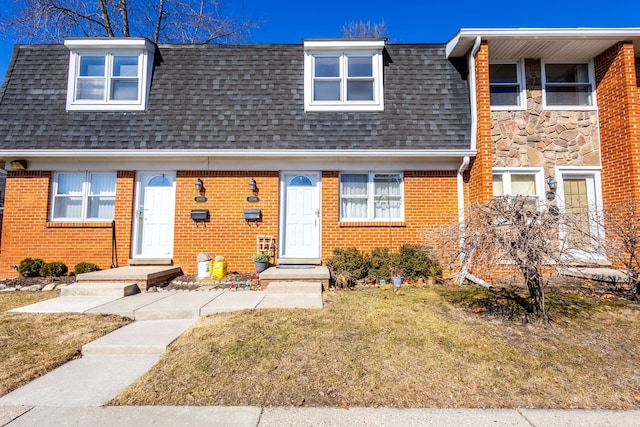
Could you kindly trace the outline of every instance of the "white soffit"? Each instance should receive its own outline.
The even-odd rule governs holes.
[[[465,56],[471,49],[476,37],[480,37],[489,44],[489,54],[491,60],[501,60],[525,58],[538,58],[552,60],[580,60],[593,58],[619,41],[628,41],[633,42],[636,56],[640,56],[640,28],[583,28],[531,29],[524,28],[520,29],[461,29],[446,45],[447,57]]]

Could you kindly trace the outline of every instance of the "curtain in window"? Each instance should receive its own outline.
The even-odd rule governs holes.
[[[367,218],[368,190],[368,174],[342,174],[340,178],[341,184],[341,217],[347,219]]]
[[[112,173],[94,173],[90,175],[90,192],[88,200],[88,205],[87,218],[92,219],[111,219],[114,217],[115,197],[115,186],[116,176]]]
[[[503,180],[501,175],[493,175],[493,196],[496,197],[501,196],[505,193],[504,192]]]
[[[511,174],[511,194],[514,196],[536,196],[535,179],[535,175],[531,174]]]
[[[54,217],[59,218],[71,218],[78,219],[82,217],[82,201],[84,177],[84,173],[65,173],[57,175],[57,190],[54,203],[55,204]]]
[[[374,192],[375,196],[374,205],[374,219],[395,219],[401,217],[401,178],[396,174],[376,174],[374,177]]]

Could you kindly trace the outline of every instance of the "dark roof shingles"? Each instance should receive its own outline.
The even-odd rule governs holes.
[[[59,45],[19,46],[14,69],[8,80],[0,104],[0,149],[340,149],[469,149],[470,112],[467,82],[444,56],[444,45],[388,45],[386,49],[390,59],[384,68],[384,112],[304,112],[303,50],[301,45],[253,45],[159,46],[153,74],[148,109],[144,112],[66,112],[66,93],[69,50]]]

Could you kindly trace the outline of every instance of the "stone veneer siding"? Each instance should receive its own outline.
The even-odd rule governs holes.
[[[545,175],[554,175],[554,166],[600,166],[600,146],[598,130],[598,111],[571,111],[543,110],[542,101],[541,60],[525,60],[525,66],[527,107],[524,111],[492,111],[492,126],[491,131],[494,167],[545,167]]]

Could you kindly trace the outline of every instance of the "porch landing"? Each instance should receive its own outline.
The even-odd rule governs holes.
[[[259,274],[261,287],[264,289],[268,288],[270,284],[280,282],[293,282],[302,283],[306,282],[315,283],[320,283],[325,290],[328,289],[330,277],[330,272],[327,266],[300,266],[300,268],[280,268],[276,266],[267,269]]]
[[[183,273],[179,266],[166,266],[152,265],[150,266],[128,266],[112,269],[80,274],[77,276],[76,281],[80,283],[103,283],[114,282],[132,284],[136,284],[142,292],[150,287],[171,279]]]

